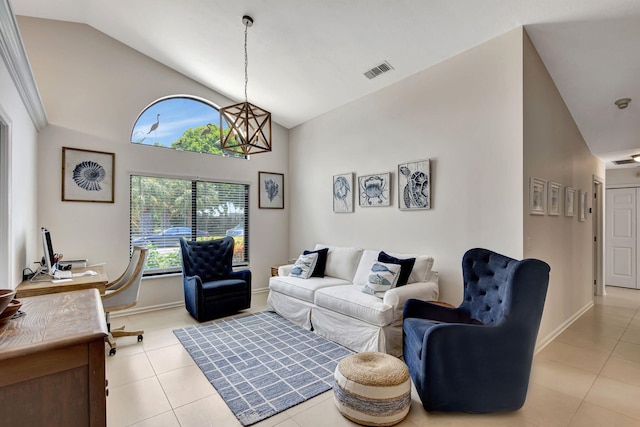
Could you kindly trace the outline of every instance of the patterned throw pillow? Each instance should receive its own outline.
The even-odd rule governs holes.
[[[363,288],[363,292],[382,298],[385,292],[395,286],[398,279],[401,266],[397,264],[391,264],[379,262],[375,262],[372,266],[368,278],[368,282]]]
[[[288,276],[297,277],[303,279],[309,278],[314,269],[318,259],[318,253],[312,253],[308,254],[303,254],[299,256],[295,263],[293,268]]]
[[[325,248],[317,250],[310,251],[312,250],[307,250],[303,251],[304,256],[311,253],[318,253],[318,258],[315,267],[312,272],[311,277],[324,277],[327,258],[329,248]]]
[[[412,258],[400,259],[392,256],[388,254],[383,251],[381,251],[378,258],[378,261],[385,263],[397,264],[401,266],[401,271],[396,286],[398,287],[406,285],[410,276],[416,260],[416,258]]]

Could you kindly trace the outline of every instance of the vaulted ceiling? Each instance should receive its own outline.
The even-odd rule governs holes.
[[[248,100],[271,111],[276,122],[290,128],[407,77],[521,25],[525,26],[592,152],[613,167],[611,160],[626,158],[640,152],[640,1],[634,0],[321,0],[134,0],[10,0],[15,14],[84,23],[234,100],[244,100],[244,27],[241,16],[250,14],[256,22],[248,31],[249,67]],[[362,73],[386,60],[394,69],[369,81]],[[613,103],[620,98],[633,98],[628,108],[620,110]]]

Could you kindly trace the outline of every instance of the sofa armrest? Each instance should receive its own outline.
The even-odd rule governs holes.
[[[282,265],[278,267],[278,276],[288,276],[289,274],[292,270],[294,266],[294,264],[288,264],[286,265]]]
[[[393,306],[393,308],[402,312],[405,302],[411,298],[416,299],[430,301],[434,301],[438,300],[439,292],[438,280],[439,278],[437,272],[432,271],[428,281],[424,282],[417,282],[391,289],[385,292],[383,299],[383,303]]]

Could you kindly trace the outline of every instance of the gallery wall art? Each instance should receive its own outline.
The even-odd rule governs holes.
[[[353,185],[353,173],[350,172],[333,176],[333,184],[332,188],[333,196],[333,211],[337,213],[349,213],[354,211],[353,203],[354,198]]]
[[[284,209],[284,174],[280,173],[264,172],[259,172],[259,208],[266,209]]]
[[[114,180],[115,154],[106,152],[63,147],[62,152],[62,201],[89,202],[114,203]]]
[[[430,170],[430,159],[416,161],[400,164],[398,166],[398,194],[399,208],[402,210],[427,209],[431,209],[431,190],[430,185],[431,181]]]
[[[390,204],[390,182],[391,176],[389,172],[383,173],[362,176],[358,177],[359,205],[362,207],[389,206]]]

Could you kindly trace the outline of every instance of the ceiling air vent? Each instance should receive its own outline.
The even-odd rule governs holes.
[[[613,160],[612,163],[616,165],[620,165],[631,164],[637,163],[635,160],[631,159],[624,159],[622,160]]]
[[[387,61],[385,61],[380,64],[376,66],[365,72],[364,73],[364,74],[368,79],[372,79],[382,74],[390,71],[394,69]]]

